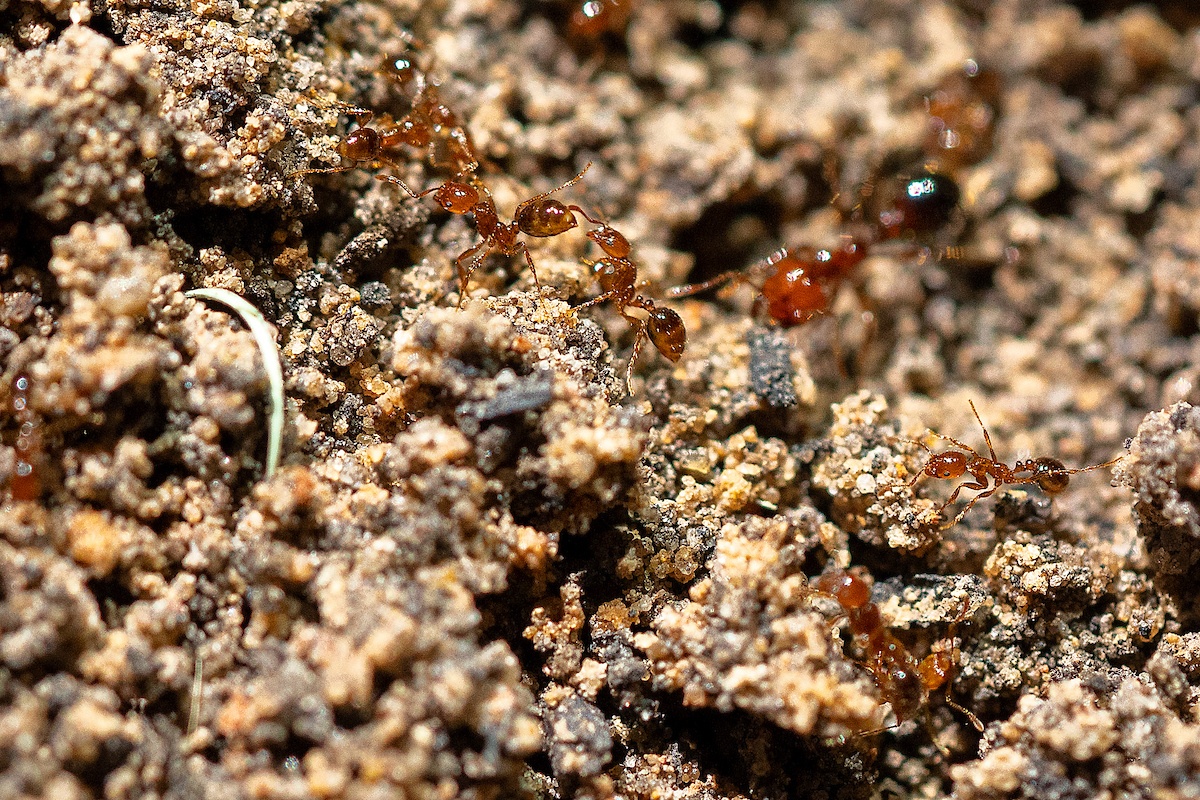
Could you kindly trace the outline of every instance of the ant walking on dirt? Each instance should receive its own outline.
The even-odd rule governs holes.
[[[606,255],[598,261],[584,261],[593,268],[601,289],[601,294],[577,306],[576,310],[611,301],[619,314],[635,329],[635,338],[632,352],[626,372],[626,389],[632,395],[632,372],[644,341],[649,340],[664,357],[673,362],[678,361],[686,348],[686,331],[683,321],[674,310],[656,305],[652,300],[637,293],[639,285],[637,265],[629,258],[631,247],[626,237],[610,225],[588,217],[588,221],[599,226],[586,234]],[[628,313],[631,308],[643,310],[647,316],[643,319]]]
[[[860,230],[843,235],[837,247],[824,249],[806,248],[785,248],[745,269],[727,271],[703,282],[674,287],[666,292],[667,297],[674,298],[689,296],[726,284],[749,284],[757,288],[756,312],[763,308],[770,318],[783,327],[799,326],[828,311],[840,286],[866,257],[875,243],[905,236],[931,233],[946,224],[957,207],[960,193],[957,185],[950,177],[924,170],[905,181],[891,205],[879,214],[875,222],[856,226]],[[758,283],[752,276],[763,276]]]
[[[458,308],[463,305],[471,277],[480,262],[491,252],[512,256],[522,254],[527,262],[540,298],[542,290],[533,259],[525,242],[517,239],[519,235],[546,238],[559,235],[578,226],[577,213],[595,224],[600,224],[577,205],[566,205],[550,196],[580,181],[591,166],[590,161],[577,175],[555,188],[525,200],[517,206],[513,222],[505,223],[500,220],[489,191],[472,172],[430,188],[418,193],[398,178],[386,175],[376,175],[377,180],[395,184],[415,200],[432,194],[436,203],[444,210],[453,214],[472,214],[482,241],[460,254],[455,261],[459,284]]]
[[[850,571],[832,570],[811,581],[811,590],[836,600],[844,612],[856,645],[864,657],[863,665],[869,670],[883,699],[889,703],[898,724],[913,718],[923,709],[927,710],[930,693],[946,686],[945,703],[966,716],[976,730],[982,732],[985,728],[975,714],[952,699],[950,695],[953,673],[961,656],[960,651],[953,644],[955,626],[965,618],[969,609],[969,598],[964,598],[964,606],[958,617],[951,623],[950,646],[936,649],[919,661],[885,625],[879,608],[871,599],[871,582]]]
[[[957,485],[949,497],[938,510],[938,516],[955,501],[964,488],[979,491],[949,524],[943,526],[943,530],[952,527],[960,521],[979,500],[990,496],[1004,485],[1034,484],[1050,496],[1061,493],[1068,487],[1071,475],[1095,470],[1115,464],[1121,457],[1082,468],[1068,468],[1058,459],[1047,457],[1019,460],[1011,468],[997,459],[989,434],[974,405],[973,401],[969,401],[972,411],[982,430],[989,453],[986,457],[955,438],[937,433],[932,435],[951,443],[959,449],[934,453],[922,442],[916,441],[930,456],[908,485],[913,486],[924,476],[939,479],[956,480],[968,474],[972,478]]]
[[[343,163],[333,167],[302,169],[289,173],[289,177],[311,174],[335,174],[361,168],[400,167],[389,153],[402,146],[426,151],[429,162],[434,167],[448,167],[458,174],[473,171],[478,165],[473,144],[459,116],[441,100],[436,84],[429,81],[411,58],[396,56],[384,59],[378,71],[412,98],[409,113],[399,119],[351,104],[309,95],[315,106],[334,109],[355,119],[356,128],[341,138],[335,148]],[[413,39],[414,46],[421,46]]]

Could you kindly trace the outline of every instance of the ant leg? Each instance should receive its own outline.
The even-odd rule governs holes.
[[[983,733],[985,728],[977,716],[970,710],[953,700],[950,693],[952,689],[948,683],[945,699],[946,704],[952,708],[965,716],[972,725],[978,732]]]
[[[926,706],[922,715],[924,722],[931,741],[944,758],[948,759],[952,756],[950,750],[938,741],[937,732],[933,725],[932,712],[930,707]]]
[[[471,276],[488,252],[489,242],[485,239],[478,244],[461,253],[455,261],[455,265],[459,280],[459,298],[456,308],[460,310],[467,296],[467,291]],[[472,262],[465,267],[462,262],[469,257]]]
[[[627,315],[622,312],[622,316],[633,326],[636,328],[636,333],[632,353],[627,367],[626,376],[626,382],[627,392],[630,397],[633,393],[632,378],[635,363],[639,355],[644,341],[648,338],[648,334],[646,322],[638,318]]]
[[[535,265],[527,245],[523,241],[518,247],[523,253],[533,278],[538,295],[539,303],[545,303],[543,295],[544,291],[537,274]]]
[[[997,462],[998,460],[994,451],[987,428],[984,425],[974,405],[973,400],[968,401],[973,412],[983,431],[985,441],[988,447],[992,462]]]
[[[715,277],[700,283],[683,285],[669,288],[664,293],[665,298],[675,298],[691,296],[728,282],[749,282],[742,272],[734,270],[722,273]]]
[[[619,294],[619,292],[614,290],[605,293],[579,304],[574,307],[575,311],[602,303]]]
[[[986,490],[972,498],[953,520],[949,524],[942,526],[941,530],[947,530],[955,525],[962,520],[975,504],[981,499],[991,496],[999,488],[999,484],[987,489],[986,484],[980,481],[978,485],[973,482],[969,482],[959,485],[952,494],[950,499],[938,509],[939,516],[944,509],[949,506],[962,488],[969,488],[973,489],[984,488]]]
[[[416,192],[400,179],[389,175],[375,175],[375,179],[382,182],[391,183],[398,186],[413,199],[419,199],[440,189],[440,185],[421,191],[420,193]]]
[[[970,595],[964,595],[961,609],[958,615],[950,624],[947,633],[950,640],[952,657],[945,675],[946,688],[945,699],[946,704],[966,717],[978,732],[984,732],[984,726],[977,716],[973,712],[952,699],[951,692],[953,685],[954,674],[961,660],[961,651],[953,645],[953,641],[957,635],[958,624],[967,618],[970,607]]]
[[[357,162],[354,164],[328,168],[310,168],[294,171],[287,174],[288,179],[304,175],[315,174],[333,174],[351,171],[359,167]]]

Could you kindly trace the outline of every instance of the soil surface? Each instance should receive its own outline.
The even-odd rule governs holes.
[[[1187,2],[652,0],[103,0],[0,0],[0,798],[538,798],[1197,797],[1200,789],[1200,376],[1200,14]],[[866,250],[844,274],[806,287],[823,312],[785,328],[767,279],[782,257],[845,258],[846,235]],[[886,227],[911,177],[932,169],[961,190],[949,219]],[[502,223],[587,170],[552,198],[577,207],[577,226],[558,235],[513,238],[476,203],[491,197]],[[283,386],[273,386],[247,321],[190,289],[227,289],[262,311],[283,362]],[[274,393],[283,392],[282,461],[267,470]],[[684,297],[667,290],[731,270],[745,278]],[[463,208],[427,190],[450,182],[478,193]],[[366,129],[387,135],[383,152],[358,151]],[[629,240],[628,255],[603,236],[614,228]]]

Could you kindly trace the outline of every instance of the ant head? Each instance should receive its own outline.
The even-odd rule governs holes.
[[[1042,490],[1049,494],[1056,494],[1064,490],[1068,487],[1072,470],[1068,470],[1062,462],[1056,459],[1048,457],[1035,459],[1033,466],[1033,479]]]
[[[962,476],[966,472],[968,461],[966,454],[956,451],[948,451],[933,455],[924,467],[924,472],[931,477],[941,479],[955,479]]]
[[[434,192],[434,199],[445,211],[455,214],[465,214],[476,208],[480,198],[479,193],[475,188],[468,184],[455,181],[447,181]]]
[[[668,308],[650,307],[648,311],[647,327],[649,338],[662,355],[672,362],[677,361],[683,354],[686,344],[686,331],[683,321],[676,312]]]

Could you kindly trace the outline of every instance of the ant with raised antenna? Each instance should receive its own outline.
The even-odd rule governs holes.
[[[836,569],[819,576],[810,582],[810,589],[815,593],[833,598],[842,608],[857,646],[865,658],[862,664],[870,671],[882,698],[891,705],[897,725],[916,716],[923,708],[927,710],[930,693],[946,686],[945,703],[966,716],[976,730],[982,732],[985,728],[974,713],[952,699],[951,694],[953,672],[962,655],[956,646],[934,650],[919,661],[885,625],[878,605],[871,601],[871,582],[850,571]],[[967,617],[969,598],[964,598],[964,606],[958,617],[952,621],[949,639],[953,644],[955,626]],[[866,731],[864,735],[880,732],[885,729]],[[860,567],[855,570],[865,573]]]
[[[526,243],[516,238],[521,234],[541,238],[556,236],[578,226],[577,213],[594,224],[603,224],[591,217],[578,205],[563,203],[550,196],[580,181],[592,165],[590,161],[577,175],[553,189],[536,195],[520,203],[515,210],[513,222],[505,223],[500,220],[490,193],[472,171],[417,193],[400,179],[389,175],[377,175],[375,179],[397,185],[413,199],[419,199],[432,194],[436,203],[444,210],[453,214],[472,214],[482,241],[461,253],[455,261],[460,290],[458,304],[460,309],[466,297],[469,281],[478,264],[491,252],[512,256],[523,254],[531,272],[540,298],[542,289],[533,259]]]
[[[1052,497],[1068,488],[1071,475],[1082,473],[1110,466],[1121,460],[1121,456],[1102,463],[1082,468],[1068,468],[1058,459],[1047,457],[1019,460],[1011,467],[998,460],[987,429],[980,417],[972,400],[968,403],[981,427],[989,453],[987,457],[955,438],[937,433],[932,435],[951,443],[960,449],[935,453],[922,442],[913,440],[929,454],[929,458],[909,483],[912,487],[924,476],[938,479],[955,480],[970,474],[971,479],[958,484],[949,497],[937,510],[938,516],[955,501],[963,488],[979,491],[949,524],[942,526],[943,531],[957,524],[979,500],[990,496],[1003,486],[1033,484]]]

